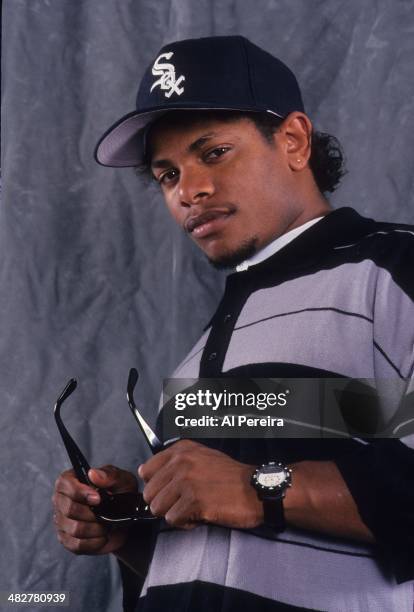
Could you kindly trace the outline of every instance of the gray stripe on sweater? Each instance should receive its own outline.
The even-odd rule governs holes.
[[[155,554],[143,592],[143,596],[149,586],[184,583],[199,580],[242,590],[288,604],[332,612],[378,612],[382,610],[397,610],[401,612],[412,612],[412,584],[406,583],[398,586],[393,580],[385,579],[378,566],[370,558],[337,554],[324,551],[321,559],[321,551],[288,543],[260,539],[255,536],[239,531],[202,526],[188,532],[173,531],[160,534]],[[364,546],[351,545],[350,549],[364,550]],[[306,536],[301,535],[306,542]]]

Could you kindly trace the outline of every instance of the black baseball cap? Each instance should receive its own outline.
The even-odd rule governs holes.
[[[147,128],[159,117],[172,110],[230,110],[271,113],[282,118],[294,111],[305,112],[300,89],[294,74],[283,62],[241,36],[219,36],[178,41],[166,45],[162,48],[146,70],[138,90],[135,110],[121,118],[107,130],[98,143],[95,152],[96,161],[104,166],[121,167],[140,165],[143,161]]]

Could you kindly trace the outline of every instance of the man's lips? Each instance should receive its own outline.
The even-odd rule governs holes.
[[[198,238],[204,237],[219,230],[226,221],[229,216],[233,214],[236,211],[232,209],[217,209],[215,210],[210,210],[196,216],[192,216],[186,220],[184,227],[187,232]]]

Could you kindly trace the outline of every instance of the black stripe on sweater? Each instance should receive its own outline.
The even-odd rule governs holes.
[[[233,612],[247,611],[262,612],[309,612],[310,608],[303,608],[276,601],[237,589],[226,587],[200,581],[195,581],[190,583],[152,587],[148,590],[146,595],[140,599],[136,612]]]

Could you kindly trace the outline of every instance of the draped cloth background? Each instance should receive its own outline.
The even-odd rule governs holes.
[[[241,33],[284,60],[295,71],[301,84],[307,111],[317,128],[337,135],[347,154],[349,172],[333,201],[335,205],[353,205],[359,212],[386,220],[414,223],[412,135],[414,131],[413,58],[414,4],[409,0],[368,0],[364,2],[331,0],[125,0],[4,0],[2,50],[2,157],[3,199],[0,211],[0,311],[1,533],[0,590],[31,591],[70,590],[70,609],[110,612],[120,609],[119,575],[113,558],[77,557],[66,552],[55,540],[50,499],[57,474],[69,465],[51,414],[55,398],[70,377],[77,377],[80,386],[64,407],[67,424],[92,464],[112,463],[132,470],[149,455],[125,403],[125,392],[128,368],[137,365],[141,375],[137,396],[148,421],[153,422],[162,380],[183,356],[212,314],[223,284],[223,275],[215,272],[168,217],[158,191],[142,183],[131,169],[108,169],[97,166],[92,156],[96,140],[116,118],[133,109],[137,85],[145,67],[167,41],[199,36]]]

